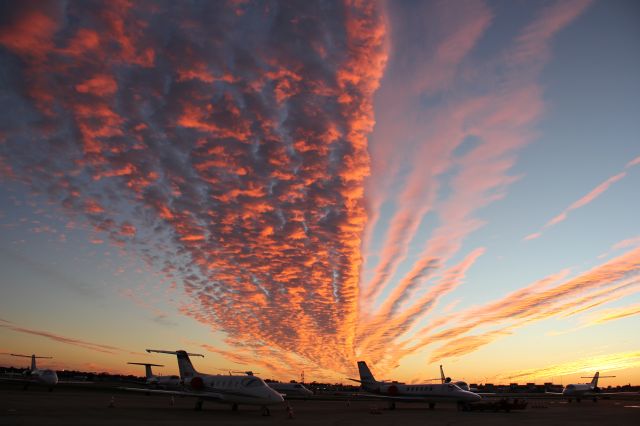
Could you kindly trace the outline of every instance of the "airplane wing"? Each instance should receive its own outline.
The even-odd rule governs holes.
[[[70,385],[89,384],[94,384],[94,382],[92,381],[59,381],[58,380],[57,385]]]
[[[366,398],[382,399],[387,400],[402,402],[423,402],[427,399],[423,396],[415,396],[417,397],[409,396],[394,396],[384,395],[369,393],[357,393],[352,396]]]
[[[640,392],[629,391],[627,392],[599,392],[591,394],[589,395],[598,396],[607,396],[626,395],[626,396],[633,395],[640,395]]]
[[[186,390],[170,390],[142,388],[137,388],[119,387],[120,390],[150,394],[156,394],[180,396],[195,397],[202,399],[221,402],[226,402],[233,401],[233,397],[241,397],[246,399],[254,397],[258,398],[257,396],[225,390],[211,391],[201,391],[197,392]]]
[[[197,397],[202,399],[218,401],[224,401],[223,394],[219,393],[209,392],[196,392],[173,390],[148,389],[146,388],[135,388],[121,387],[117,389],[126,391],[143,393],[150,394],[154,394],[169,395],[178,396]]]
[[[11,382],[18,383],[33,382],[33,380],[28,379],[30,378],[22,377],[0,377],[0,381]]]

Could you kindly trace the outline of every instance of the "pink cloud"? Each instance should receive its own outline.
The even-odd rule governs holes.
[[[45,331],[23,327],[16,325],[6,320],[0,320],[2,323],[0,326],[14,332],[28,334],[43,337],[53,341],[79,347],[90,350],[110,354],[115,354],[119,352],[125,352],[125,350],[117,347],[92,342],[85,340],[73,338]]]
[[[625,167],[626,168],[630,168],[640,164],[640,156],[637,157],[629,162]]]
[[[627,174],[627,172],[623,171],[610,177],[606,180],[597,186],[588,193],[573,203],[563,211],[551,219],[543,226],[541,230],[525,237],[524,240],[529,240],[540,237],[545,229],[552,227],[567,219],[568,216],[571,211],[584,207],[595,200],[611,187],[616,182],[624,178]],[[626,169],[630,165],[633,161],[625,166]]]

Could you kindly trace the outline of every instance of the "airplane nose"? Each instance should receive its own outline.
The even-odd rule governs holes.
[[[477,394],[472,392],[464,391],[464,399],[470,402],[478,401],[482,399],[480,395]]]

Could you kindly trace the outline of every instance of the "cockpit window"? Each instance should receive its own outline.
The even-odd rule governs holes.
[[[248,379],[243,379],[243,381],[242,383],[244,387],[257,387],[261,385],[261,381],[256,378],[246,378]]]
[[[293,388],[301,388],[301,385],[297,384],[293,386],[295,387]]]

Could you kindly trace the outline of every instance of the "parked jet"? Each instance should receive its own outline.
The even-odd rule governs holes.
[[[181,379],[184,385],[184,390],[164,390],[154,389],[124,388],[125,390],[158,394],[195,397],[196,401],[195,410],[201,410],[204,401],[209,400],[222,403],[230,404],[233,410],[237,410],[240,404],[261,406],[263,415],[270,415],[268,406],[284,402],[282,395],[269,387],[259,377],[247,375],[238,376],[230,375],[211,375],[197,372],[191,362],[189,356],[204,356],[199,354],[190,354],[183,350],[172,351],[147,349],[149,353],[153,352],[176,355]]]
[[[395,381],[389,382],[377,381],[364,361],[358,361],[358,367],[361,380],[349,379],[350,380],[361,383],[361,387],[366,391],[376,395],[380,398],[389,400],[391,409],[395,409],[395,402],[425,402],[429,404],[429,408],[432,410],[437,402],[454,402],[461,406],[466,406],[471,402],[481,400],[480,396],[472,392],[466,391],[451,383],[441,384],[421,384],[409,385]]]
[[[24,390],[28,389],[29,385],[33,383],[48,386],[50,391],[52,391],[54,386],[58,383],[58,378],[55,370],[47,369],[38,369],[36,363],[36,359],[51,359],[52,357],[37,356],[34,354],[30,356],[29,355],[15,354],[10,354],[10,356],[31,358],[31,364],[30,368],[26,369],[22,378],[20,379],[7,379],[14,381],[19,381],[24,383]]]
[[[600,376],[598,371],[594,376],[584,376],[581,378],[592,378],[591,383],[574,384],[570,384],[565,387],[562,393],[557,393],[547,392],[547,394],[560,395],[567,398],[570,403],[574,397],[576,402],[580,402],[582,398],[592,398],[593,402],[597,402],[597,397],[600,396],[622,394],[620,393],[602,393],[597,385],[599,378],[611,378],[617,376]]]
[[[268,382],[267,385],[281,394],[283,394],[287,399],[291,397],[304,398],[308,398],[312,396],[313,392],[307,388],[302,384],[298,383],[290,383]]]
[[[154,375],[151,367],[155,366],[159,367],[163,367],[163,365],[147,363],[128,362],[128,364],[137,365],[141,365],[145,366],[146,384],[151,387],[165,389],[176,388],[180,387],[182,383],[179,376],[174,375],[166,376]]]

